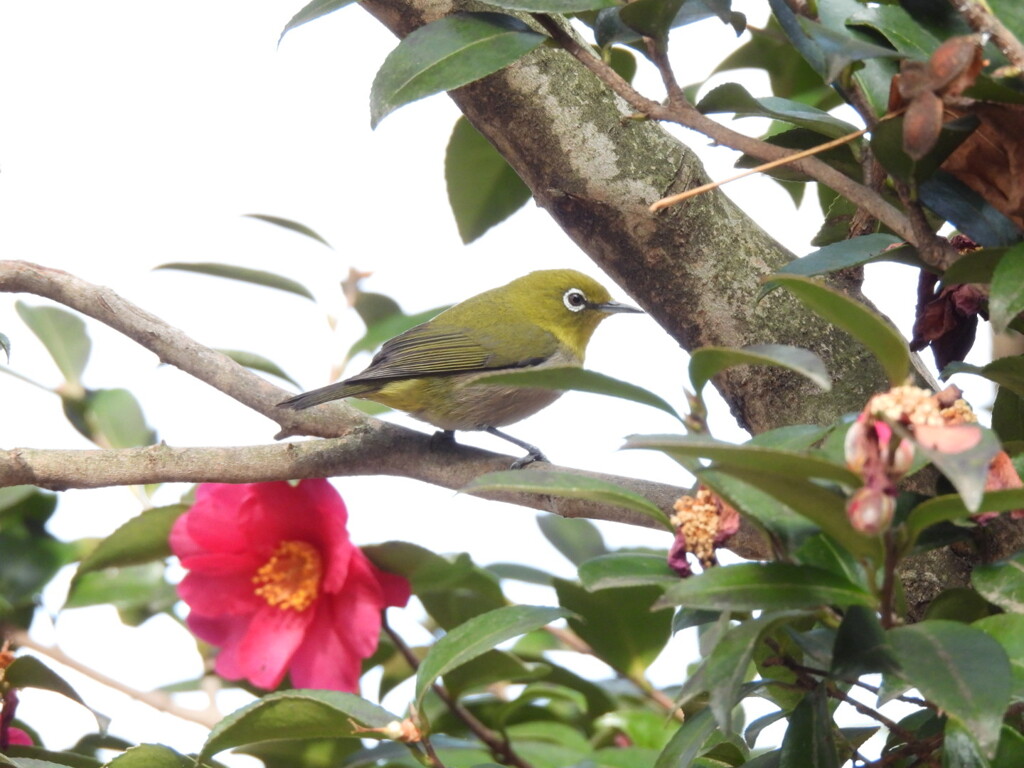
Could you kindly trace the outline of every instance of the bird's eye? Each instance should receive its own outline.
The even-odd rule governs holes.
[[[585,295],[580,289],[572,288],[567,291],[563,296],[563,302],[567,309],[573,312],[578,312],[585,308],[588,303]]]

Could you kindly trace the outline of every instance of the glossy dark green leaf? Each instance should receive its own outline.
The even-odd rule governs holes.
[[[611,588],[644,585],[669,584],[678,583],[680,576],[667,565],[666,555],[624,552],[617,552],[604,555],[585,561],[579,568],[579,577],[582,584],[591,591]]]
[[[386,59],[374,79],[370,95],[371,126],[375,128],[385,116],[399,107],[421,98],[467,84],[499,70],[536,48],[547,39],[514,17],[496,13],[456,13],[420,27],[405,37]]]
[[[810,309],[825,319],[849,333],[871,351],[885,370],[890,382],[894,386],[902,384],[909,373],[910,358],[907,343],[896,329],[877,314],[864,305],[837,291],[807,277],[775,273],[768,279],[789,291]]]
[[[1005,331],[1010,322],[1024,310],[1024,242],[1010,248],[998,264],[993,275],[990,287],[989,305],[990,321],[995,332],[1000,333]]]
[[[516,470],[489,473],[474,479],[461,490],[466,493],[478,494],[499,492],[510,493],[533,493],[592,501],[633,510],[642,513],[671,530],[671,525],[665,512],[644,497],[630,490],[609,482],[590,477],[562,471],[524,471]]]
[[[453,212],[461,239],[465,243],[471,242],[524,206],[531,196],[530,190],[490,142],[463,116],[456,121],[445,155],[445,177],[449,203]]]
[[[950,717],[959,720],[976,738],[984,754],[991,756],[995,753],[1004,713],[1009,703],[1012,684],[1012,670],[1004,648],[991,636],[979,629],[956,622],[932,620],[890,630],[887,634],[902,671],[901,676]]]
[[[899,52],[910,58],[924,59],[929,57],[941,41],[927,30],[904,9],[895,5],[877,5],[861,8],[847,19],[847,26],[869,29],[883,37]]]
[[[568,14],[613,7],[621,5],[620,0],[493,0],[488,4],[508,10],[536,13]]]
[[[1024,614],[1024,555],[1017,555],[1009,559],[996,563],[978,565],[972,573],[971,582],[975,589],[988,601],[1011,613]]]
[[[895,236],[882,233],[874,233],[832,243],[790,262],[777,273],[780,274],[812,277],[845,269],[884,259],[884,255],[888,248],[902,241]],[[763,286],[759,294],[759,299],[776,288],[774,281],[767,281]]]
[[[624,448],[659,450],[678,460],[694,457],[714,460],[716,468],[729,467],[748,468],[756,472],[769,471],[778,475],[796,479],[819,478],[855,486],[860,484],[859,477],[843,465],[832,462],[811,453],[768,448],[748,444],[738,445],[717,440],[702,434],[670,435],[633,435],[628,437]]]
[[[86,397],[84,415],[91,439],[103,447],[119,449],[151,445],[156,442],[157,435],[146,423],[140,404],[130,391],[123,389],[102,389],[90,392]]]
[[[84,760],[77,756],[49,752],[45,750],[36,750],[30,747],[19,747],[15,746],[10,748],[11,753],[10,757],[0,752],[0,766],[10,766],[14,768],[90,768],[99,762]],[[34,757],[22,756],[21,752],[28,752],[32,754],[43,754],[56,759],[51,760],[40,757]],[[59,758],[62,762],[55,762]]]
[[[135,565],[163,559],[172,555],[168,540],[173,523],[187,510],[187,506],[178,504],[146,510],[125,523],[99,543],[81,562],[76,573],[76,577],[89,572],[109,567]]]
[[[584,518],[564,518],[556,514],[540,514],[535,518],[541,532],[547,541],[572,564],[578,566],[588,560],[602,555],[608,552],[601,533],[595,524]]]
[[[770,448],[777,448],[785,450],[806,450],[826,436],[831,428],[826,426],[807,424],[796,424],[776,428],[757,434],[748,441],[746,445]]]
[[[629,675],[642,675],[646,669],[663,650],[671,635],[672,611],[651,609],[661,592],[661,587],[645,586],[613,588],[590,592],[580,585],[564,580],[555,580],[555,586],[560,605],[574,614],[569,620],[569,627],[592,648],[595,656],[620,672]]]
[[[831,380],[823,361],[814,353],[799,347],[775,344],[760,344],[740,348],[718,347],[704,347],[692,352],[689,365],[689,377],[695,392],[700,393],[711,378],[727,368],[743,365],[763,365],[786,368],[807,377],[824,391],[831,391]]]
[[[881,121],[873,128],[870,145],[872,150],[885,169],[899,179],[909,182],[923,182],[934,174],[944,160],[966,140],[976,128],[978,124],[977,118],[963,118],[944,123],[933,148],[922,158],[915,160],[904,150],[904,117],[901,115]]]
[[[639,34],[658,39],[666,39],[670,29],[715,16],[725,23],[738,27],[737,32],[741,31],[745,23],[741,15],[731,13],[729,0],[634,0],[617,12],[623,24]],[[628,37],[621,42],[632,42]]]
[[[278,45],[286,33],[295,28],[330,13],[354,2],[354,0],[312,0],[295,14],[284,28],[279,36]]]
[[[295,294],[313,300],[313,294],[305,287],[296,281],[290,278],[264,271],[234,265],[215,263],[190,263],[174,262],[160,265],[154,269],[166,269],[190,272],[214,276],[267,287]]]
[[[65,378],[70,383],[80,385],[82,375],[89,358],[91,343],[86,331],[84,322],[78,316],[60,308],[43,306],[33,307],[17,301],[14,306],[20,317],[44,345]]]
[[[536,584],[550,587],[553,576],[547,571],[518,563],[507,563],[491,563],[484,567],[486,571],[503,580],[513,580],[531,584]]]
[[[968,283],[990,283],[995,270],[1003,256],[1008,252],[1009,248],[989,247],[964,254],[943,273],[942,280],[945,285],[952,285]]]
[[[104,732],[111,722],[109,718],[88,707],[85,702],[77,692],[69,683],[38,659],[32,656],[19,656],[7,668],[5,674],[5,683],[16,689],[32,688],[50,691],[61,695],[83,706],[93,714],[100,730]]]
[[[269,693],[221,720],[212,730],[197,759],[202,760],[229,748],[271,740],[350,737],[359,738],[382,738],[381,734],[364,730],[368,728],[383,728],[394,722],[400,721],[401,717],[351,693],[334,691],[298,689]]]
[[[636,56],[629,50],[620,46],[605,48],[602,53],[606,61],[618,75],[628,82],[632,83],[637,71],[638,67]]]
[[[831,671],[836,676],[855,680],[862,675],[882,672],[889,673],[893,672],[899,667],[877,615],[874,610],[864,606],[854,605],[847,609],[837,632],[833,649]]]
[[[789,724],[781,746],[779,764],[779,768],[839,768],[840,763],[834,736],[834,728],[828,704],[828,698],[824,685],[822,684],[806,694],[790,715]]]
[[[176,589],[164,579],[164,567],[162,563],[146,563],[146,564],[99,570],[84,574],[73,582],[64,606],[65,609],[108,604],[116,607],[123,622],[131,626],[137,626],[153,616],[170,610],[178,600]]]
[[[1006,613],[987,616],[974,622],[973,626],[984,631],[995,639],[1002,645],[1008,656],[1012,669],[1013,684],[1011,694],[1014,701],[1019,702],[1024,702],[1024,615],[1017,613]]]
[[[561,608],[541,606],[512,605],[504,607],[479,615],[452,629],[433,645],[417,671],[415,697],[418,706],[434,682],[448,671],[492,649],[501,643],[514,637],[544,626],[570,614]]]
[[[1003,512],[1024,507],[1024,489],[1013,489],[985,493],[976,511],[969,510],[960,494],[949,494],[931,498],[916,506],[910,513],[905,523],[908,542],[910,546],[926,528],[938,523],[965,519],[971,515],[986,512]]]
[[[815,567],[774,562],[741,564],[712,568],[669,587],[656,605],[662,607],[680,605],[692,608],[739,611],[763,610],[770,611],[811,608],[823,605],[847,606],[854,605],[874,606],[875,599],[870,593],[831,572]]]
[[[1000,387],[1010,389],[1019,396],[1024,397],[1024,356],[1010,356],[997,359],[983,366],[977,366],[962,362],[950,363],[942,372],[944,378],[957,373],[968,373],[978,375],[997,383]]]
[[[852,35],[846,27],[841,30],[834,29],[805,17],[801,16],[796,20],[811,44],[817,48],[821,56],[822,68],[821,72],[826,82],[834,82],[852,64],[878,58],[901,58],[900,54],[890,49],[867,42]]]
[[[498,579],[492,574],[476,565],[467,554],[443,557],[412,543],[400,541],[391,541],[383,544],[363,547],[363,552],[379,567],[406,577],[410,582],[413,594],[417,596],[432,619],[443,629],[450,630],[460,625],[470,618],[503,606],[507,604]]]
[[[143,744],[129,748],[106,764],[106,768],[194,768],[197,763],[194,759],[181,754],[164,745],[156,744]]]
[[[302,235],[310,238],[330,248],[332,247],[328,241],[309,227],[293,220],[276,216],[265,214],[245,214],[246,217],[257,219]],[[334,10],[340,6],[335,0],[331,0],[330,4],[337,6],[329,10]],[[345,0],[344,5],[353,0]],[[329,3],[321,3],[321,5],[325,5]]]
[[[674,408],[659,396],[639,386],[604,375],[597,372],[577,367],[567,366],[535,369],[527,369],[497,374],[489,374],[478,379],[475,383],[481,385],[495,384],[536,387],[566,391],[578,391],[609,396],[631,401],[656,408],[681,420]]]
[[[300,385],[274,362],[263,356],[255,353],[237,350],[218,349],[219,352],[225,355],[244,367],[273,375],[298,387]]]
[[[955,621],[967,624],[972,623],[993,613],[996,609],[975,590],[965,587],[952,587],[944,590],[928,604],[924,614],[926,620],[934,619]]]
[[[980,245],[987,247],[1011,246],[1020,241],[1024,233],[1009,219],[968,186],[946,172],[939,170],[919,185],[918,192],[921,200],[925,205]]]
[[[1013,441],[1024,442],[1024,398],[1015,391],[1005,387],[1000,387],[997,391],[996,397],[992,407],[991,420],[992,427],[1004,445]]]
[[[528,664],[512,654],[501,650],[490,650],[465,663],[446,672],[444,679],[445,687],[452,696],[459,697],[470,691],[481,691],[489,686],[501,683],[526,683],[544,678],[548,669],[544,663]]]
[[[1001,732],[1001,737],[996,756],[991,763],[991,768],[1016,768],[1024,764],[1024,735],[1011,726],[1004,725]]]
[[[705,708],[692,715],[687,717],[660,754],[653,768],[679,768],[692,765],[694,760],[703,752],[707,741],[716,728],[716,723],[709,708]]]
[[[823,111],[798,101],[776,97],[755,98],[742,86],[736,83],[728,83],[712,89],[697,105],[698,110],[706,114],[727,112],[735,113],[737,117],[753,116],[770,118],[808,129],[831,139],[837,138],[856,132],[858,128]]]

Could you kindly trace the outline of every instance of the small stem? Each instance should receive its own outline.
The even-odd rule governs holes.
[[[951,4],[973,30],[979,33],[990,35],[994,43],[1013,65],[1019,70],[1024,70],[1024,46],[1008,28],[990,12],[985,3],[975,0],[950,0]]]
[[[124,694],[157,710],[211,729],[222,719],[221,714],[211,706],[204,712],[185,708],[177,705],[169,695],[159,692],[145,692],[134,689],[117,680],[90,668],[70,657],[57,647],[44,646],[36,642],[24,631],[15,629],[8,632],[9,639],[16,646],[29,649],[72,669],[107,687]]]
[[[888,530],[884,536],[884,569],[882,586],[879,594],[880,602],[880,621],[883,628],[887,629],[892,627],[896,622],[896,618],[893,605],[896,576],[896,567],[899,559],[892,531]]]
[[[531,764],[519,757],[506,739],[500,736],[482,722],[459,702],[444,688],[434,682],[432,689],[450,711],[461,720],[478,739],[483,742],[500,762],[519,768],[532,768]],[[396,648],[413,670],[418,670],[420,662],[401,636],[391,628],[385,617],[382,627]]]

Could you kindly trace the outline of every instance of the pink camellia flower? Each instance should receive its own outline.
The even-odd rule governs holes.
[[[288,671],[294,686],[356,692],[363,662],[377,647],[383,609],[389,606],[405,606],[411,591],[405,578],[379,570],[350,540],[346,529],[347,511],[340,495],[325,479],[310,479],[293,486],[285,481],[253,484],[202,484],[197,491],[195,504],[176,521],[170,536],[171,549],[188,571],[177,590],[191,610],[186,623],[199,638],[220,648],[215,671],[227,679],[246,679],[263,689],[275,689]]]
[[[34,743],[31,737],[23,730],[13,726],[8,728],[8,745],[13,746],[17,745],[22,746],[32,746]]]

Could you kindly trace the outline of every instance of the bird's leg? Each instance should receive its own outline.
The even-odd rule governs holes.
[[[454,430],[437,430],[431,437],[431,449],[454,446],[456,443]]]
[[[482,428],[488,433],[508,441],[527,451],[527,455],[517,460],[511,465],[511,469],[520,469],[536,461],[550,462],[538,448],[524,441],[518,439],[491,426]]]

